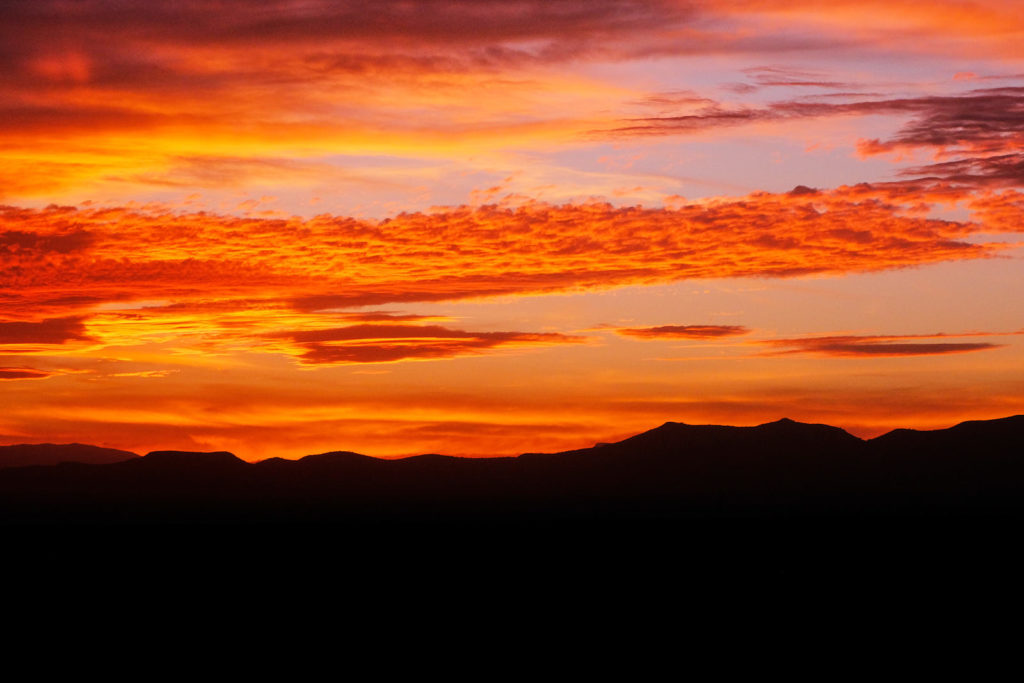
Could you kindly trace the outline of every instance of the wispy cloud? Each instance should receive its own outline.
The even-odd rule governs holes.
[[[762,66],[743,69],[744,73],[759,87],[786,87],[836,89],[858,89],[857,84],[841,81],[833,80],[818,72],[782,67]]]
[[[818,98],[803,98],[777,101],[765,105],[735,106],[708,100],[698,110],[677,115],[664,115],[634,118],[607,132],[625,135],[660,135],[693,132],[724,126],[748,124],[764,121],[793,120],[855,115],[904,114],[913,117],[892,139],[864,141],[860,150],[866,154],[875,154],[903,147],[926,147],[945,148],[965,146],[974,149],[1001,150],[1010,142],[1019,143],[1024,110],[1024,87],[1003,87],[977,90],[961,95],[863,99],[856,99],[856,94],[847,93],[845,103]]]
[[[665,112],[672,104],[666,98],[659,116],[633,118],[614,129],[596,133],[629,136],[673,135],[694,133],[715,128],[742,126],[763,122],[791,121],[843,116],[904,115],[910,118],[890,139],[861,139],[857,150],[864,157],[926,148],[936,158],[949,160],[903,169],[900,173],[903,177],[939,179],[979,187],[1001,186],[1014,187],[1024,183],[1024,87],[1001,87],[974,90],[961,95],[863,99],[855,93],[844,93],[836,97],[799,98],[760,105],[726,105],[702,97],[675,102],[683,112],[675,115]],[[662,99],[652,95],[647,101],[656,104]],[[803,85],[817,85],[812,80]],[[794,80],[789,86],[801,84]]]
[[[813,354],[840,357],[896,357],[944,355],[996,349],[1005,345],[985,342],[938,342],[925,340],[950,337],[1003,336],[992,333],[971,333],[963,335],[940,334],[926,335],[860,335],[814,336],[763,341],[758,343],[780,348],[780,350],[767,352],[771,355]]]
[[[30,368],[20,367],[0,367],[0,380],[42,379],[50,377],[53,373],[47,371]]]
[[[643,339],[710,339],[748,334],[750,330],[744,326],[724,325],[666,325],[661,326],[638,328],[617,328],[612,330],[621,335]]]
[[[816,70],[775,64],[775,56],[819,53],[838,44],[856,48],[917,49],[918,41],[892,42],[890,30],[865,20],[894,3],[830,3],[827,8],[807,3],[655,0],[490,0],[449,0],[307,3],[272,0],[255,12],[241,0],[119,4],[96,0],[39,0],[0,6],[0,192],[7,196],[37,196],[93,187],[230,187],[282,174],[296,181],[327,174],[332,182],[365,181],[336,168],[330,173],[311,157],[342,153],[446,155],[492,145],[505,149],[527,142],[569,141],[599,127],[603,138],[683,132],[763,120],[861,113],[921,113],[923,132],[931,123],[924,108],[954,105],[902,99],[838,103],[783,102],[767,106],[721,105],[696,94],[687,102],[677,93],[651,96],[654,106],[686,105],[686,114],[641,118],[616,126],[614,112],[639,94],[629,88],[565,67],[594,62],[646,62],[652,57],[690,58],[724,54],[748,56],[761,65],[746,69],[749,88],[858,91],[855,83]],[[899,2],[893,20],[904,29],[961,42],[965,34],[991,51],[1022,25],[1015,6],[991,2],[968,6],[958,2],[934,2],[925,12],[911,2]],[[980,91],[960,102],[967,110],[986,96]],[[904,143],[898,136],[865,151]],[[466,98],[472,90],[489,96]]]

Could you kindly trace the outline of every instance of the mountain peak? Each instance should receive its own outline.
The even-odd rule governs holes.
[[[793,439],[835,439],[843,441],[862,441],[842,428],[826,424],[801,422],[784,417],[775,421],[759,425],[753,429],[763,432],[775,432]]]
[[[783,417],[779,419],[774,421],[768,422],[758,425],[760,427],[765,427],[774,425],[783,426],[805,425],[809,425],[812,423],[805,423],[797,421],[787,417]]]
[[[323,453],[307,455],[300,458],[296,461],[308,465],[327,466],[350,465],[362,465],[376,463],[380,459],[351,451],[332,451]]]
[[[234,464],[247,464],[232,453],[225,451],[205,452],[183,451],[165,450],[163,451],[153,451],[143,456],[142,460],[147,463],[154,464],[178,465],[215,464],[219,465]]]

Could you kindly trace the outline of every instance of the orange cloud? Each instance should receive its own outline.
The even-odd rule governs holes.
[[[427,213],[405,213],[380,222],[326,215],[310,218],[261,219],[152,209],[50,207],[41,210],[0,207],[0,233],[8,246],[0,251],[0,287],[7,317],[38,322],[39,310],[64,310],[64,317],[95,309],[97,302],[162,301],[177,306],[231,307],[231,300],[241,309],[291,308],[306,311],[420,301],[435,301],[728,277],[776,277],[863,272],[990,256],[1013,245],[968,241],[976,234],[998,231],[1020,233],[1022,202],[1015,191],[999,195],[998,212],[992,198],[977,198],[982,223],[927,219],[928,203],[971,198],[968,192],[941,183],[905,182],[821,190],[799,187],[787,194],[756,193],[747,197],[667,208],[617,207],[601,204],[454,207]]]
[[[400,149],[446,153],[493,143],[496,130],[541,142],[553,133],[566,140],[606,119],[610,96],[617,102],[636,93],[566,74],[565,63],[624,61],[660,56],[690,57],[728,52],[767,58],[776,53],[834,47],[837,36],[876,25],[878,13],[865,12],[859,3],[817,3],[643,0],[514,0],[422,2],[391,0],[302,4],[278,0],[262,3],[258,15],[237,0],[119,6],[116,12],[103,0],[80,0],[71,12],[61,0],[36,0],[31,3],[4,3],[0,11],[0,73],[0,139],[5,143],[1,191],[11,195],[39,193],[102,182],[224,186],[276,171],[303,176],[310,169],[296,158],[337,151],[384,152]],[[968,9],[960,2],[932,2],[925,11],[907,2],[876,4],[897,25],[952,37],[1007,36],[1010,28],[1022,26],[1016,8],[989,3]],[[847,88],[848,84],[808,70],[763,66],[746,70],[757,87]],[[757,111],[720,108],[700,115],[705,125],[747,120]],[[686,128],[686,119],[668,117],[652,128]],[[799,35],[780,29],[779,14],[800,27]],[[498,96],[465,98],[469,88]],[[891,49],[891,33],[879,31]],[[144,142],[146,154],[131,152]],[[569,105],[575,121],[565,120]]]
[[[742,28],[760,27],[761,35],[779,36],[781,44],[775,49],[810,50],[826,45],[850,49],[876,47],[890,54],[903,52],[930,55],[1018,59],[1020,55],[1018,35],[1024,24],[1016,0],[992,0],[982,3],[944,0],[923,4],[915,0],[831,0],[825,3],[808,0],[711,0],[701,4],[708,12],[728,16]],[[764,51],[771,50],[770,40],[763,40],[761,46]]]
[[[671,3],[612,0],[550,3],[540,0],[426,2],[316,3],[299,6],[284,0],[263,3],[259,13],[238,1],[113,6],[102,0],[82,0],[71,10],[60,0],[4,4],[0,8],[0,160],[0,196],[52,196],[57,192],[149,186],[164,187],[225,187],[283,177],[297,182],[365,180],[311,159],[337,153],[442,156],[525,140],[533,142],[572,136],[597,114],[623,88],[545,68],[589,54],[618,53],[662,23],[680,21],[692,13]],[[467,99],[468,90],[491,95]],[[575,116],[563,115],[571,103]]]
[[[968,7],[958,2],[931,3],[925,11],[912,2],[868,3],[884,11],[865,13],[860,3],[817,3],[645,0],[515,0],[423,2],[319,3],[265,2],[256,15],[240,0],[113,6],[101,0],[80,0],[71,12],[61,0],[38,0],[0,6],[0,161],[0,194],[7,196],[124,196],[134,189],[226,188],[265,183],[367,183],[368,179],[324,162],[332,154],[395,154],[451,158],[518,146],[577,141],[589,130],[602,129],[601,137],[676,132],[769,119],[876,113],[920,114],[928,126],[927,101],[912,98],[846,103],[796,102],[749,108],[718,104],[697,96],[654,96],[649,103],[660,107],[686,106],[687,115],[642,118],[618,127],[608,122],[614,111],[638,95],[632,89],[566,69],[567,64],[645,60],[653,56],[756,55],[759,63],[775,54],[834,47],[838,39],[867,50],[880,43],[892,50],[891,30],[874,26],[882,14],[897,27],[942,37],[1005,40],[1021,22],[1014,7],[997,2]],[[803,69],[762,66],[746,70],[755,87],[846,88],[851,84]],[[896,139],[864,143],[865,154],[902,143]],[[960,102],[967,111],[983,109],[980,92]],[[916,40],[899,47],[915,50]],[[467,91],[487,94],[467,99]]]
[[[899,411],[932,410],[933,417],[1020,411],[1020,387],[964,378],[953,392],[927,387],[911,397],[804,387],[798,396],[773,396],[761,386],[693,384],[689,395],[660,375],[629,397],[594,374],[570,387],[535,376],[496,386],[441,387],[434,381],[413,400],[407,381],[360,383],[352,367],[324,368],[315,392],[272,352],[310,367],[459,357],[577,343],[576,336],[546,332],[476,332],[413,313],[347,309],[732,277],[774,278],[870,272],[1002,255],[1016,245],[984,242],[986,233],[1022,234],[1024,193],[988,191],[1020,184],[1021,91],[1004,87],[945,97],[865,93],[845,76],[772,66],[747,69],[732,94],[785,88],[814,96],[746,107],[683,90],[644,97],[631,86],[659,82],[682,60],[650,70],[657,58],[716,56],[708,80],[727,68],[794,60],[839,46],[859,56],[883,50],[1019,56],[1020,3],[895,0],[711,0],[699,3],[670,0],[382,0],[373,3],[268,1],[255,13],[247,0],[197,0],[181,3],[0,2],[0,194],[8,196],[120,198],[195,187],[229,188],[322,183],[342,195],[349,185],[395,179],[432,187],[419,168],[379,174],[339,168],[331,154],[384,154],[451,159],[574,141],[597,128],[601,139],[838,116],[899,116],[906,125],[861,147],[864,154],[920,149],[946,154],[899,182],[769,193],[662,208],[587,203],[452,207],[398,215],[386,222],[345,216],[253,218],[146,206],[26,209],[0,206],[0,350],[8,359],[0,380],[43,378],[48,372],[13,354],[64,355],[43,387],[11,380],[0,425],[3,438],[44,434],[68,440],[132,439],[126,446],[220,448],[239,443],[248,453],[303,454],[298,448],[370,447],[376,452],[505,452],[610,439],[670,419],[763,422],[784,415],[826,421],[848,411],[879,425]],[[760,348],[782,353],[882,356],[982,351],[976,340],[833,336],[824,341]],[[621,332],[638,339],[733,339],[728,326],[672,325]],[[932,219],[931,204],[956,202],[973,212],[971,220]],[[365,368],[378,373],[440,373],[439,362]],[[613,123],[638,106],[644,115],[629,123]],[[669,384],[674,394],[651,397],[652,387]]]
[[[1024,195],[1014,191],[978,193],[945,182],[907,181],[816,190],[802,185],[784,194],[763,193],[665,208],[617,207],[605,203],[460,206],[400,215],[381,221],[326,215],[310,218],[259,218],[173,211],[157,204],[146,208],[0,207],[0,341],[7,353],[73,351],[71,342],[89,342],[89,348],[164,343],[212,354],[249,350],[286,353],[309,365],[450,357],[525,344],[563,343],[572,339],[521,332],[481,334],[426,325],[426,317],[385,311],[351,311],[359,307],[599,289],[712,278],[842,275],[994,256],[1015,245],[1007,241],[981,243],[976,236],[996,232],[1019,235],[1024,215]],[[666,326],[620,333],[639,338],[697,338],[741,332],[729,326]],[[953,221],[928,218],[931,203],[966,200],[977,221]],[[343,338],[355,330],[386,335],[389,322],[397,337]]]

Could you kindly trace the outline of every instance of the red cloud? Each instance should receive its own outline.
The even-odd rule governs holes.
[[[749,329],[742,326],[704,325],[692,325],[676,326],[669,325],[656,327],[638,328],[622,328],[614,330],[619,334],[644,339],[705,339],[741,335],[749,333]]]
[[[53,374],[46,371],[29,368],[0,367],[0,380],[38,379],[45,379]]]
[[[83,317],[68,317],[64,318],[49,319],[38,322],[0,322],[0,345],[13,344],[62,344],[68,341],[89,339],[84,330]]]
[[[759,343],[780,347],[790,347],[785,350],[774,352],[770,355],[785,355],[806,353],[840,357],[893,357],[942,355],[987,350],[1000,348],[1004,345],[988,343],[936,342],[906,341],[913,340],[958,336],[956,335],[935,334],[930,335],[831,336],[809,337],[763,341]],[[977,332],[964,336],[980,336]]]
[[[483,351],[501,347],[549,345],[584,341],[582,337],[551,333],[500,332],[470,332],[433,325],[389,324],[362,324],[338,328],[282,332],[265,335],[269,337],[288,340],[294,344],[296,354],[304,364],[378,363],[414,359],[434,359],[477,354]]]

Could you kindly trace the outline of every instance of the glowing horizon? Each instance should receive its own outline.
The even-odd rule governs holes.
[[[783,418],[833,424],[865,437],[896,427],[935,428],[1024,412],[1024,21],[1015,2],[871,2],[560,0],[321,2],[112,3],[41,0],[0,9],[0,300],[0,443],[79,442],[143,452],[160,449],[229,450],[248,460],[346,449],[373,455],[502,455],[581,447],[625,437],[667,421],[751,425]]]

